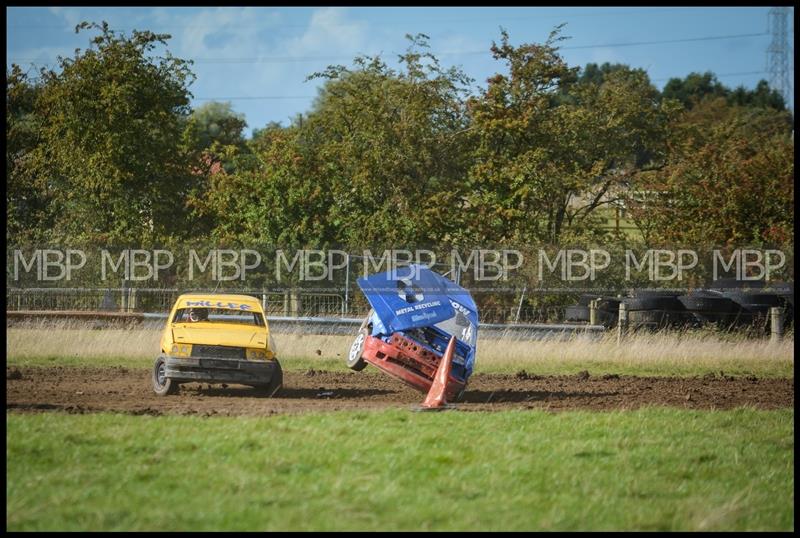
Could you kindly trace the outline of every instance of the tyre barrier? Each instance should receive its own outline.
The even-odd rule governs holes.
[[[579,304],[566,307],[564,320],[574,322],[588,322],[590,318],[590,301],[597,299],[598,321],[608,328],[617,325],[619,306],[622,301],[627,307],[629,328],[641,328],[652,329],[702,327],[710,324],[725,330],[738,329],[750,329],[768,332],[770,323],[770,308],[782,307],[784,311],[784,324],[793,324],[794,312],[794,294],[789,291],[770,292],[760,288],[752,291],[722,291],[701,289],[684,292],[653,290],[643,290],[634,292],[633,296],[622,299],[592,295],[583,295],[578,299]]]

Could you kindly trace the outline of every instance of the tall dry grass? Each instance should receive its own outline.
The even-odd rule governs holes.
[[[576,336],[558,340],[524,341],[508,338],[493,339],[479,338],[475,371],[512,372],[523,370],[533,373],[569,373],[584,369],[613,371],[622,373],[687,374],[721,370],[727,373],[752,373],[764,375],[793,376],[794,357],[793,332],[776,344],[766,338],[755,338],[709,331],[688,331],[684,332],[639,333],[629,336],[618,346],[615,333],[608,333],[596,338]],[[159,352],[160,328],[93,328],[85,323],[61,322],[47,325],[41,323],[7,328],[7,362],[40,358],[71,358],[71,365],[84,358],[89,365],[94,359],[109,358],[133,361],[151,361]],[[301,359],[303,364],[319,360],[321,365],[343,362],[353,338],[349,335],[312,335],[296,333],[272,333],[279,357],[289,360]]]

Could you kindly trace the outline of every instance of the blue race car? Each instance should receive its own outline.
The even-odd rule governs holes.
[[[411,265],[387,272],[358,279],[358,284],[370,304],[372,309],[362,324],[348,354],[347,363],[352,370],[360,371],[370,364],[424,393],[429,391],[439,364],[452,336],[456,338],[455,351],[445,393],[449,400],[459,400],[463,394],[474,366],[476,351],[478,316],[476,305],[469,291],[422,265]]]

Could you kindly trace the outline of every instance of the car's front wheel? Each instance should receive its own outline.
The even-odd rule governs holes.
[[[369,331],[367,327],[362,327],[352,344],[346,362],[348,367],[356,371],[361,371],[367,366],[367,362],[362,357],[363,352],[366,339],[369,334]]]
[[[274,397],[277,395],[283,384],[282,368],[276,358],[276,368],[273,372],[268,384],[253,385],[261,393],[269,397]]]
[[[164,356],[158,356],[155,361],[152,374],[153,391],[159,396],[164,396],[177,393],[179,388],[179,384],[171,379],[166,377],[166,366]]]

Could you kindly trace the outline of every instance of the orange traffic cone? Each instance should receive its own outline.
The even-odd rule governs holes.
[[[456,337],[452,336],[436,372],[433,383],[425,400],[421,405],[422,409],[439,409],[446,408],[447,404],[446,399],[446,389],[450,374],[453,356],[455,351]]]

